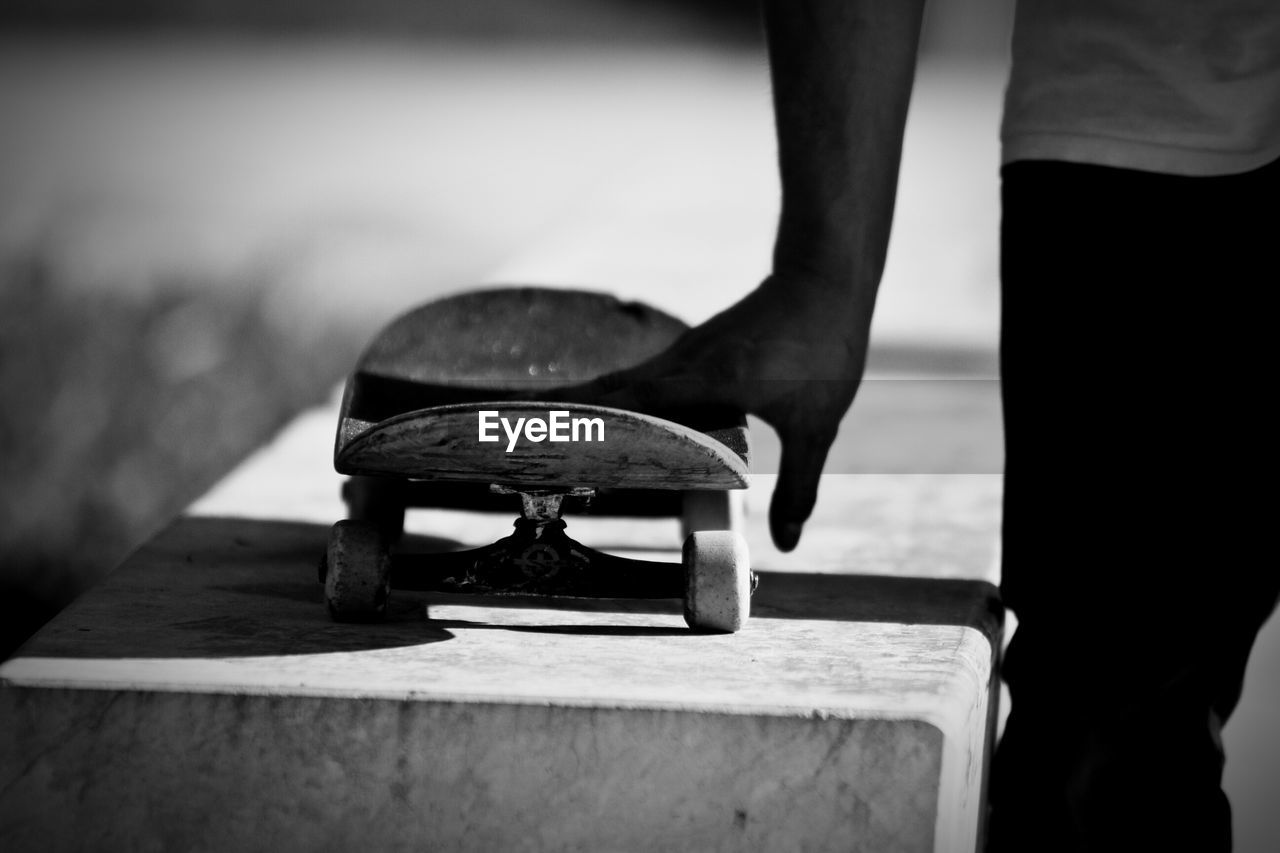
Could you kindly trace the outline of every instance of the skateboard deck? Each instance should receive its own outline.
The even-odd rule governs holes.
[[[737,631],[746,617],[753,578],[743,537],[736,531],[742,503],[734,498],[748,483],[749,443],[743,415],[709,407],[672,412],[634,412],[583,402],[557,402],[557,389],[586,382],[606,373],[631,367],[666,349],[688,326],[652,307],[590,292],[531,288],[504,288],[463,294],[423,305],[395,320],[374,339],[356,365],[345,387],[334,450],[335,469],[351,476],[343,488],[350,518],[335,525],[321,570],[331,614],[342,619],[379,618],[391,587],[477,593],[659,598],[684,597],[688,624],[703,630]],[[566,507],[600,512],[603,504],[610,514],[679,515],[687,535],[681,564],[624,559],[587,548],[564,535]],[[398,548],[406,506],[509,509],[518,495],[521,515],[512,536],[473,551],[417,555]]]
[[[400,317],[378,335],[358,362],[344,393],[334,463],[339,473],[405,477],[420,481],[503,483],[537,486],[588,486],[663,489],[733,489],[747,486],[748,440],[742,416],[715,410],[685,411],[668,417],[603,407],[555,403],[555,388],[581,383],[639,363],[667,348],[688,326],[658,309],[596,293],[535,288],[510,288],[464,294],[425,305]],[[574,421],[598,422],[603,441],[510,441],[499,427],[496,442],[478,442],[478,412],[492,410],[512,424],[561,410],[570,429]]]

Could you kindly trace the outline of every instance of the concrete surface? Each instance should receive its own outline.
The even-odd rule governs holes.
[[[338,625],[327,620],[314,574],[329,523],[342,515],[337,476],[326,466],[336,406],[305,415],[95,590],[68,609],[0,669],[0,702],[9,724],[0,743],[0,841],[15,850],[84,845],[267,849],[405,848],[431,842],[447,849],[757,849],[972,850],[978,829],[985,758],[993,738],[992,669],[998,624],[991,597],[1000,478],[994,476],[832,476],[808,548],[785,558],[764,546],[762,524],[750,527],[761,583],[747,628],[729,636],[697,636],[684,629],[680,602],[536,602],[400,593],[384,626]],[[678,559],[676,521],[573,521],[580,539],[612,550]],[[411,515],[410,530],[445,547],[482,543],[505,531],[506,517],[426,511]],[[840,535],[856,517],[862,536]]]

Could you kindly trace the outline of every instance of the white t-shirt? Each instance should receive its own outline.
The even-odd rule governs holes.
[[[1280,0],[1019,0],[1014,24],[1012,73],[1006,95],[1002,137],[1004,162],[1032,159],[1062,160],[1186,175],[1228,174],[1250,170],[1280,158]]]

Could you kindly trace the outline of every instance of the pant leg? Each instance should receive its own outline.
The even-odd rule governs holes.
[[[1075,164],[1027,161],[1005,167],[1002,237],[1002,365],[1007,449],[1002,593],[1020,622],[1002,670],[1011,691],[1011,715],[993,767],[989,850],[1230,849],[1230,812],[1221,788],[1222,753],[1218,730],[1235,706],[1249,649],[1258,629],[1276,605],[1280,579],[1261,539],[1265,526],[1257,493],[1273,487],[1275,468],[1263,405],[1270,392],[1268,340],[1274,323],[1263,306],[1279,276],[1272,246],[1280,229],[1278,164],[1238,177],[1186,178]]]

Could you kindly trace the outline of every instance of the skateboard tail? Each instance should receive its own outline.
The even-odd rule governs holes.
[[[497,401],[431,407],[398,415],[374,424],[346,417],[340,425],[334,466],[340,473],[457,482],[480,482],[544,488],[582,486],[643,489],[716,490],[747,488],[749,477],[747,459],[724,443],[698,430],[653,416],[613,408],[554,402]]]

